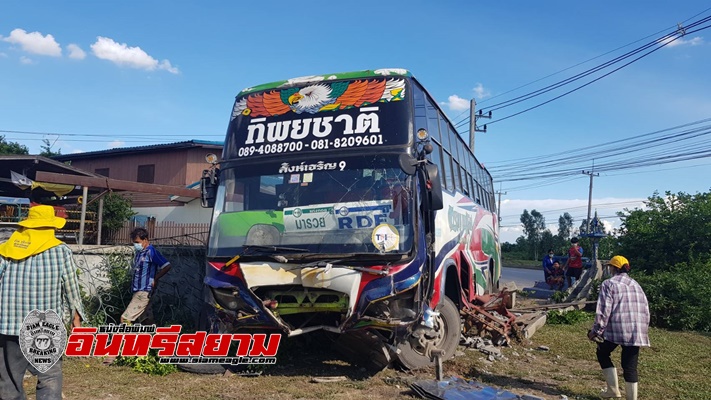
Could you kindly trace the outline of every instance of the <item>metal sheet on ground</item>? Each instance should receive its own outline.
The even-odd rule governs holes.
[[[413,382],[411,386],[414,391],[421,397],[426,399],[457,400],[518,400],[523,398],[511,392],[483,385],[475,381],[468,381],[457,377],[453,377],[441,381],[431,380],[422,380]]]

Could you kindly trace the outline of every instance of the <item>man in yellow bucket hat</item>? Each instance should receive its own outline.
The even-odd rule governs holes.
[[[602,337],[602,342],[598,342],[596,355],[606,380],[607,387],[601,394],[601,398],[622,398],[618,386],[617,370],[611,360],[610,354],[618,346],[622,347],[621,361],[625,383],[625,396],[627,400],[637,400],[638,382],[637,366],[640,347],[649,346],[648,329],[650,317],[648,301],[644,292],[638,283],[628,275],[630,268],[630,262],[624,257],[616,254],[606,265],[610,268],[612,276],[601,284],[600,288],[594,325],[587,335],[591,341]]]
[[[70,248],[55,237],[55,230],[63,227],[67,220],[55,216],[54,207],[39,205],[30,208],[27,218],[19,223],[19,229],[4,243],[0,244],[0,399],[24,399],[23,380],[25,373],[28,369],[38,377],[36,399],[62,399],[62,381],[61,358],[50,368],[44,372],[38,371],[24,356],[18,340],[23,320],[34,310],[44,311],[52,310],[60,316],[64,315],[63,298],[67,300],[73,328],[80,326],[83,318],[83,311],[77,274],[77,269]]]

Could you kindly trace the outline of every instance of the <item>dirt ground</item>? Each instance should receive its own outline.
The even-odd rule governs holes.
[[[373,373],[362,367],[350,363],[332,347],[327,336],[314,333],[291,339],[283,343],[277,358],[277,364],[264,368],[262,375],[254,377],[192,374],[180,371],[164,376],[153,376],[137,372],[123,366],[104,366],[100,358],[65,359],[64,368],[64,393],[66,399],[114,399],[118,400],[139,399],[344,399],[358,398],[379,399],[408,399],[419,398],[410,388],[410,383],[416,380],[436,378],[434,368],[415,372],[406,372],[391,368]],[[548,399],[561,399],[563,394],[572,399],[592,399],[603,383],[594,358],[594,346],[580,339],[571,353],[571,337],[584,336],[584,328],[562,328],[545,326],[536,333],[532,340],[501,348],[504,358],[492,362],[480,351],[460,346],[454,359],[445,363],[445,377],[457,376],[521,394],[529,394]],[[313,377],[346,377],[342,381],[323,383],[312,383]],[[31,377],[24,382],[31,400],[37,378]],[[549,350],[537,348],[545,345]]]

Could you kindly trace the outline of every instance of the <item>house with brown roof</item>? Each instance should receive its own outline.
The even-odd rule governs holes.
[[[204,170],[209,168],[210,164],[205,160],[208,154],[222,155],[223,142],[198,140],[190,140],[181,142],[133,147],[123,147],[106,150],[56,156],[54,159],[69,164],[75,168],[113,179],[143,183],[189,187],[197,186]],[[212,210],[201,207],[199,198],[188,198],[181,196],[169,196],[162,194],[131,192],[122,193],[131,199],[133,210],[139,214],[135,217],[139,221],[151,220],[156,223],[170,222],[180,224],[209,224]]]

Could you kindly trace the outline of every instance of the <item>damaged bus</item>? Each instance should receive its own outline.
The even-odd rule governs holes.
[[[433,350],[447,359],[454,355],[462,328],[460,312],[497,289],[500,273],[500,249],[492,179],[430,95],[408,70],[382,69],[296,78],[244,89],[235,100],[221,160],[203,174],[201,185],[203,206],[214,208],[210,231],[205,280],[206,313],[202,316],[202,328],[215,332],[260,331],[273,330],[289,337],[320,330],[336,333],[356,351],[379,353],[366,357],[383,360],[383,366],[394,360],[407,368],[418,368],[434,364]]]

